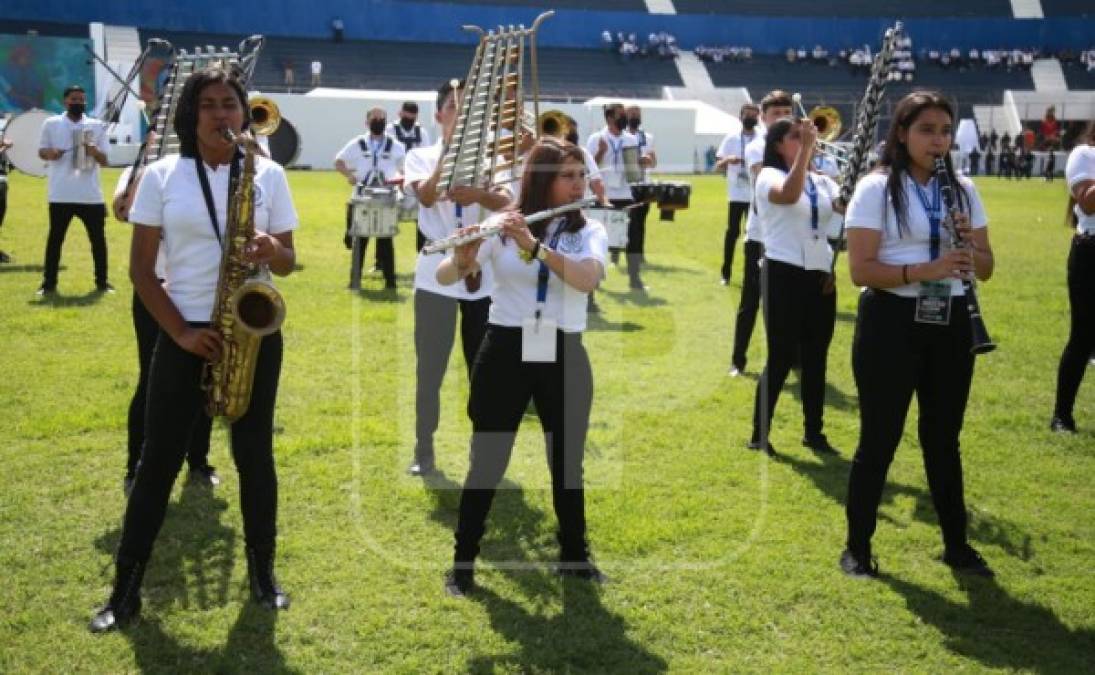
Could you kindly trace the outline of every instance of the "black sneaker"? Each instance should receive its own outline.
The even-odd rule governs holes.
[[[830,444],[827,438],[824,434],[820,434],[814,437],[803,438],[802,445],[820,454],[839,455],[839,451]]]
[[[852,553],[850,549],[845,549],[841,555],[839,563],[841,569],[847,576],[858,579],[877,578],[879,575],[877,560],[873,559],[870,555],[858,556]]]
[[[200,467],[191,467],[188,476],[189,481],[195,483],[212,488],[219,486],[221,481],[213,466],[207,464]]]
[[[444,578],[444,588],[446,592],[450,597],[459,598],[465,597],[473,591],[475,586],[473,569],[458,569],[454,568],[447,571]]]
[[[36,291],[36,295],[43,297],[52,296],[56,294],[56,287],[43,284]]]
[[[587,560],[582,562],[559,562],[556,568],[556,573],[562,577],[569,577],[582,580],[590,581],[594,583],[603,585],[609,582],[608,577],[595,566],[592,562]]]
[[[107,294],[111,294],[115,293],[115,288],[108,282],[104,282],[96,285],[97,292]]]
[[[762,450],[770,457],[777,457],[778,454],[770,442],[762,442],[755,440],[751,440],[746,446],[751,450]]]
[[[1058,433],[1077,433],[1075,421],[1071,419],[1066,419],[1056,416],[1054,416],[1051,421],[1049,427],[1051,431]]]
[[[967,544],[956,550],[947,549],[942,556],[942,561],[956,572],[989,578],[994,577],[994,573],[980,554],[971,546]]]

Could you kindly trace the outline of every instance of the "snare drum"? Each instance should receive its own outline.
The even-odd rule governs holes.
[[[660,183],[658,186],[657,200],[659,209],[664,210],[672,210],[685,209],[689,207],[689,203],[691,190],[691,185],[686,183]]]
[[[629,183],[635,183],[643,180],[643,173],[640,162],[640,148],[636,146],[622,148],[622,152],[625,180]]]
[[[639,202],[650,203],[657,201],[659,193],[659,184],[650,182],[632,184],[630,187],[632,194],[634,200]]]
[[[628,241],[628,228],[629,220],[628,211],[608,208],[590,208],[587,212],[590,218],[601,222],[606,230],[608,247],[622,249],[626,248]]]
[[[352,208],[350,235],[358,237],[394,237],[398,232],[397,220],[399,209],[397,188],[389,186],[357,186],[349,204]]]
[[[419,210],[419,203],[414,193],[409,190],[403,192],[398,205],[398,222],[417,221]]]

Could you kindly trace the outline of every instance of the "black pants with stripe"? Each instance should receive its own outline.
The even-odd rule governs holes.
[[[914,322],[915,299],[900,297],[888,292],[869,289],[861,294],[852,352],[852,363],[858,394],[860,414],[860,437],[849,478],[846,511],[848,529],[847,546],[859,556],[868,556],[887,473],[901,438],[912,397],[915,393],[919,408],[918,431],[931,497],[941,525],[944,544],[949,549],[965,545],[967,520],[964,498],[963,475],[959,439],[974,369],[974,357],[970,354],[971,332],[964,297],[952,298],[949,325],[941,326]]]
[[[590,363],[579,333],[557,333],[556,363],[526,363],[521,360],[521,329],[490,325],[475,361],[468,410],[473,426],[469,468],[461,498],[455,537],[455,560],[458,564],[474,562],[496,490],[508,465],[517,431],[530,400],[534,402],[544,436],[551,478],[553,503],[559,525],[558,538],[562,562],[586,562],[589,555],[586,537],[583,461],[593,394],[593,383]]]

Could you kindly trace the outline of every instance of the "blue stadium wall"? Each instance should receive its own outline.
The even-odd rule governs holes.
[[[464,23],[487,27],[506,24],[530,23],[538,11],[529,8],[383,0],[327,0],[321,3],[298,0],[190,0],[178,3],[151,2],[147,0],[114,0],[80,3],[69,0],[3,0],[0,18],[59,22],[100,22],[154,29],[240,34],[261,33],[272,35],[322,38],[330,35],[330,21],[337,16],[344,20],[347,38],[423,42],[470,42],[474,39],[457,28]],[[790,45],[842,47],[877,43],[882,29],[893,21],[887,18],[830,20],[724,15],[654,15],[632,12],[561,10],[543,26],[540,41],[545,46],[584,48],[600,46],[600,32],[605,28],[645,34],[657,30],[671,30],[686,49],[699,44],[746,44],[761,52],[779,52]],[[965,46],[990,47],[1032,47],[1086,49],[1092,41],[1091,22],[1067,17],[1021,20],[995,17],[915,19],[906,22],[918,48]]]

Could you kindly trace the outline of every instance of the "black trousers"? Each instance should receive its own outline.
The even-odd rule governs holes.
[[[490,325],[476,359],[472,375],[468,412],[473,424],[469,468],[461,498],[455,537],[455,562],[468,563],[475,559],[495,493],[508,465],[517,431],[530,399],[534,402],[544,435],[552,483],[553,504],[559,524],[558,536],[562,562],[584,562],[588,560],[584,498],[583,458],[593,393],[592,371],[580,334],[557,333],[557,359],[555,363],[525,363],[521,361],[521,329]]]
[[[626,248],[627,260],[627,269],[630,281],[637,283],[640,279],[642,265],[644,260],[645,247],[646,222],[650,208],[650,203],[645,203],[630,210],[629,214],[628,235],[628,243]]]
[[[835,326],[836,293],[825,294],[822,289],[829,273],[823,271],[808,271],[800,267],[766,258],[763,263],[762,278],[764,315],[767,338],[767,362],[758,382],[755,397],[752,440],[767,441],[770,426],[781,390],[797,356],[801,355],[801,395],[806,439],[814,439],[822,433],[827,357]]]
[[[947,549],[966,544],[966,517],[959,438],[974,368],[974,358],[969,352],[971,333],[964,298],[952,298],[949,326],[939,326],[914,322],[915,299],[900,297],[887,292],[868,289],[861,295],[852,351],[852,363],[859,401],[861,426],[858,445],[850,473],[847,499],[848,547],[859,555],[868,556],[888,469],[901,439],[912,395],[916,393],[919,409],[918,431],[929,487]]]
[[[457,311],[460,311],[460,331],[466,368],[470,379],[475,358],[486,331],[490,302],[490,297],[474,300],[460,300],[423,290],[417,290],[414,295],[416,371],[416,461],[433,461],[433,436],[438,426],[440,414],[440,391],[455,338]]]
[[[159,326],[135,292],[132,301],[132,315],[138,350],[138,383],[128,410],[128,451],[126,477],[130,477],[135,475],[145,437],[146,408],[148,387],[148,378],[152,356],[160,330]],[[209,440],[212,424],[211,418],[202,411],[195,418],[194,424],[189,433],[186,458],[190,469],[200,468],[208,465]]]
[[[73,217],[78,217],[84,224],[91,246],[94,264],[95,283],[100,286],[108,282],[107,256],[107,246],[105,236],[105,221],[106,209],[104,204],[51,203],[49,205],[49,231],[45,255],[43,287],[50,289],[56,288],[63,243],[70,223]]]
[[[721,270],[721,278],[729,282],[732,272],[733,259],[736,247],[736,243],[741,233],[741,225],[743,218],[748,212],[750,206],[749,202],[728,202],[727,228],[724,239],[724,255]]]
[[[0,181],[0,227],[2,227],[6,214],[7,204],[8,184],[6,180]]]
[[[376,265],[381,271],[387,284],[395,285],[395,266],[393,237],[377,237],[376,252]],[[369,237],[358,237],[357,258],[356,262],[359,272],[364,270],[364,265],[369,241]],[[347,204],[347,232],[349,232],[352,225],[352,206]],[[351,270],[351,283],[354,283],[353,274]],[[354,237],[350,237],[351,243]],[[359,276],[357,281],[361,281]]]
[[[743,283],[735,323],[732,360],[732,364],[740,370],[744,369],[747,362],[747,353],[760,304],[761,294],[761,271],[759,265],[764,253],[764,243],[747,239],[744,243],[744,256]]]
[[[145,446],[137,470],[135,483],[127,505],[118,555],[120,559],[143,561],[149,558],[153,544],[163,522],[172,487],[184,459],[188,439],[196,417],[202,414],[205,397],[200,385],[204,360],[182,349],[168,336],[160,331],[153,354],[149,374]],[[272,551],[276,534],[277,486],[272,440],[273,418],[282,358],[283,345],[281,333],[277,332],[263,338],[256,364],[252,397],[248,411],[231,425],[230,433],[233,458],[239,474],[241,508],[247,545],[259,551]]]
[[[1071,315],[1069,339],[1060,358],[1054,416],[1072,422],[1075,400],[1090,358],[1095,351],[1095,283],[1095,236],[1084,237],[1076,236],[1073,240],[1068,260],[1067,278]]]

